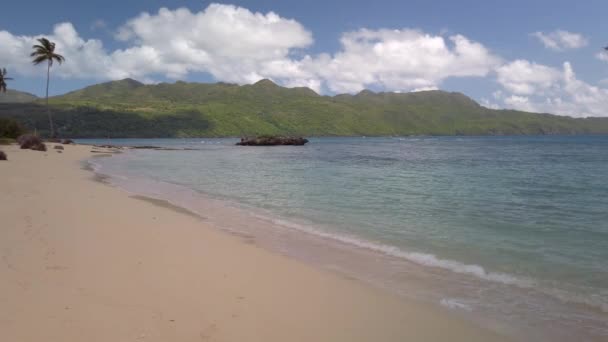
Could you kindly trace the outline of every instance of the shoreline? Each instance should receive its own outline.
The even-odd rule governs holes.
[[[324,271],[252,244],[245,236],[227,234],[182,208],[176,211],[173,204],[129,196],[125,191],[94,180],[94,174],[81,168],[80,162],[93,156],[88,145],[66,146],[64,152],[59,155],[49,143],[49,152],[20,150],[14,145],[4,148],[10,160],[0,163],[0,178],[3,184],[1,215],[8,228],[0,230],[1,278],[8,280],[0,284],[0,332],[7,340],[34,341],[44,339],[70,341],[92,340],[201,341],[392,341],[415,340],[493,341],[506,339],[471,323],[446,310],[402,298],[332,272]]]

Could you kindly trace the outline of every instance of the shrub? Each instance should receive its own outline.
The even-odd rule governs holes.
[[[20,123],[13,119],[5,118],[0,118],[0,137],[12,138],[14,139],[21,135],[25,134],[26,130]]]
[[[1,151],[0,152],[0,160],[7,160],[7,156],[5,152]]]

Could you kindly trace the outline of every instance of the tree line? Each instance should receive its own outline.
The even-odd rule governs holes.
[[[37,39],[38,44],[32,46],[33,51],[30,55],[33,64],[36,65],[46,63],[47,67],[46,92],[46,108],[48,119],[51,138],[55,138],[55,133],[54,124],[48,101],[49,97],[50,72],[54,62],[61,64],[66,60],[62,55],[55,52],[56,44],[44,37]],[[13,80],[13,78],[7,77],[7,71],[5,67],[0,70],[0,92],[6,93],[7,89],[7,81]]]

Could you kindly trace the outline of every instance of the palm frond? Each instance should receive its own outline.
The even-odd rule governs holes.
[[[45,55],[33,55],[32,57],[36,56],[32,62],[35,65],[37,65],[45,61],[47,61],[47,56]]]
[[[60,64],[65,61],[65,58],[61,55],[57,54],[53,54],[52,58],[54,59]]]
[[[40,44],[40,45],[44,47],[44,49],[51,50],[51,47],[54,46],[54,43],[50,42],[47,38],[43,37],[38,39],[37,39]]]
[[[55,48],[56,44],[43,37],[38,39],[39,44],[33,45],[32,47],[34,51],[30,53],[30,57],[33,57],[33,64],[37,65],[45,61],[46,61],[52,66],[53,62],[56,61],[60,64],[65,61],[65,58],[61,55],[54,53]]]

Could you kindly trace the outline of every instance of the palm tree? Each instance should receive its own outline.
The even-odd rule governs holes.
[[[53,122],[49,106],[48,97],[49,84],[50,76],[50,69],[54,61],[56,61],[60,64],[66,59],[61,55],[55,53],[55,43],[50,41],[46,38],[39,38],[38,41],[40,44],[33,46],[34,51],[30,55],[33,59],[33,64],[36,65],[46,61],[47,63],[47,72],[46,95],[46,100],[47,112],[49,120],[51,138],[55,138],[55,134]]]
[[[6,80],[13,80],[12,78],[8,77],[6,77],[7,72],[8,71],[4,68],[0,70],[0,91],[2,92],[6,92],[7,88]]]

